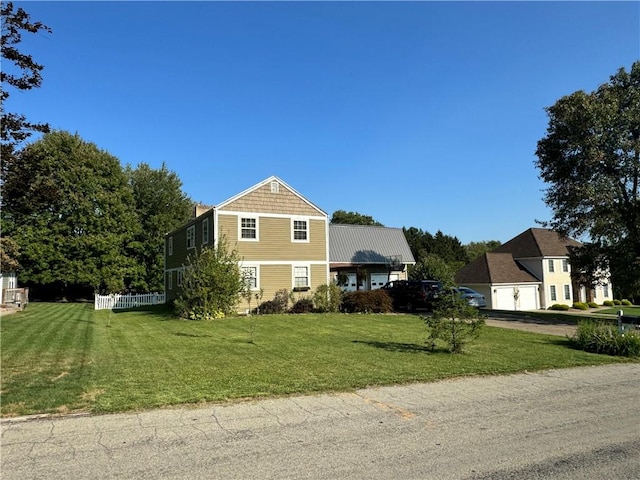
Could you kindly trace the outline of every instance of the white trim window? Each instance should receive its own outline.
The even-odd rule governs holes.
[[[188,227],[186,231],[186,248],[188,249],[195,248],[195,225],[191,225],[193,226]]]
[[[173,237],[168,237],[167,244],[167,252],[168,256],[174,255],[173,254]]]
[[[177,286],[182,288],[184,275],[184,270],[182,269],[178,270],[177,271]]]
[[[310,265],[293,265],[293,288],[310,288]]]
[[[258,275],[258,266],[242,266],[242,273],[246,284],[250,290],[259,290]]]
[[[550,297],[551,301],[557,301],[557,294],[556,287],[555,285],[551,285],[550,288]]]
[[[280,184],[276,181],[272,181],[270,185],[270,189],[272,194],[276,194],[279,193],[280,189]]]
[[[292,219],[292,242],[309,242],[309,223],[307,219]]]
[[[571,296],[570,285],[565,284],[564,286],[563,284],[564,294],[564,299],[567,300],[571,300]]]
[[[608,283],[603,285],[603,296],[606,300],[607,297],[609,297],[609,285]]]
[[[168,290],[172,290],[173,288],[173,273],[172,271],[168,271],[167,274],[167,288]]]
[[[209,220],[210,219],[206,218],[202,220],[202,245],[207,245],[209,242]]]
[[[562,270],[564,273],[568,273],[569,271],[569,264],[568,259],[563,259],[562,262]]]
[[[258,233],[258,218],[254,217],[240,217],[239,222],[239,239],[245,241],[258,241],[259,238]]]
[[[550,273],[554,273],[555,272],[554,261],[553,259],[549,259],[548,262],[548,270]]]

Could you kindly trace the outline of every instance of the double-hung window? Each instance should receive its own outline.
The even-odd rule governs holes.
[[[183,280],[184,272],[181,268],[181,270],[177,270],[177,286],[181,287],[183,283]]]
[[[254,290],[258,289],[257,266],[247,266],[246,267],[242,267],[242,271],[243,277],[247,286],[250,290]]]
[[[569,300],[571,299],[570,286],[565,284],[564,287],[564,298],[565,300]]]
[[[292,222],[292,241],[305,242],[309,240],[308,224],[307,220],[294,219]]]
[[[550,295],[551,301],[557,301],[557,294],[556,287],[555,285],[551,285],[550,288]]]
[[[186,239],[187,249],[194,248],[195,248],[195,225],[191,225],[193,226],[188,227],[186,233]]]
[[[258,240],[258,223],[256,218],[252,217],[243,217],[240,221],[240,238],[243,240]]]
[[[549,259],[548,262],[548,271],[552,273],[555,271],[554,266],[554,261],[553,259]]]
[[[174,255],[173,254],[173,237],[168,237],[167,244],[167,252],[168,256]]]
[[[294,266],[294,288],[302,288],[309,287],[309,266]]]
[[[173,284],[172,279],[173,281],[173,273],[172,271],[168,271],[167,274],[167,288],[168,290],[172,290],[173,288]]]
[[[202,244],[205,245],[209,243],[209,220],[210,219],[206,218],[202,220]]]
[[[569,264],[567,259],[563,259],[562,262],[562,271],[566,273],[570,272],[569,271]]]

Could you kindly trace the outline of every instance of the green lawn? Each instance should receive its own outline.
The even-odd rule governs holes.
[[[431,352],[424,347],[425,329],[419,317],[410,315],[279,315],[248,318],[238,317],[208,322],[180,321],[162,309],[123,312],[94,311],[91,304],[53,304],[31,303],[25,311],[1,318],[2,416],[53,412],[109,412],[142,409],[185,403],[224,401],[234,399],[326,391],[346,391],[365,386],[433,380],[462,375],[501,374],[550,368],[630,361],[626,359],[586,353],[571,348],[568,339],[488,327],[463,355],[452,355],[442,351]],[[255,322],[254,343],[250,343],[251,322]]]
[[[611,314],[616,315],[621,309],[624,313],[624,315],[640,316],[640,306],[616,306],[605,310],[598,310],[597,313],[600,314]]]

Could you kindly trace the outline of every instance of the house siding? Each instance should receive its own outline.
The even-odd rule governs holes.
[[[278,193],[271,193],[271,183],[266,184],[221,207],[219,211],[254,212],[277,214],[284,214],[306,216],[312,216],[325,215],[320,210],[302,199],[296,194],[280,183]]]
[[[299,261],[326,261],[327,241],[327,220],[309,219],[309,242],[295,242],[291,241],[292,217],[271,217],[257,214],[258,222],[258,241],[239,240],[238,225],[243,214],[226,214],[219,212],[218,217],[219,233],[225,237],[229,245],[236,247],[241,258],[247,262],[258,262],[262,260],[278,261],[282,260]]]

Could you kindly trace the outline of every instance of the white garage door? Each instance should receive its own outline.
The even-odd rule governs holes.
[[[499,287],[495,288],[495,307],[493,308],[504,310],[534,310],[538,308],[537,297],[537,286],[533,285],[534,286],[519,286]],[[515,299],[516,288],[518,292],[518,297]]]
[[[519,286],[519,303],[518,310],[534,310],[538,308],[538,304],[537,299],[538,297],[537,286]]]
[[[389,276],[387,273],[372,273],[371,276],[371,290],[373,290],[381,288],[387,283]]]
[[[495,308],[501,310],[516,310],[516,304],[514,298],[514,287],[499,287],[495,289]]]

